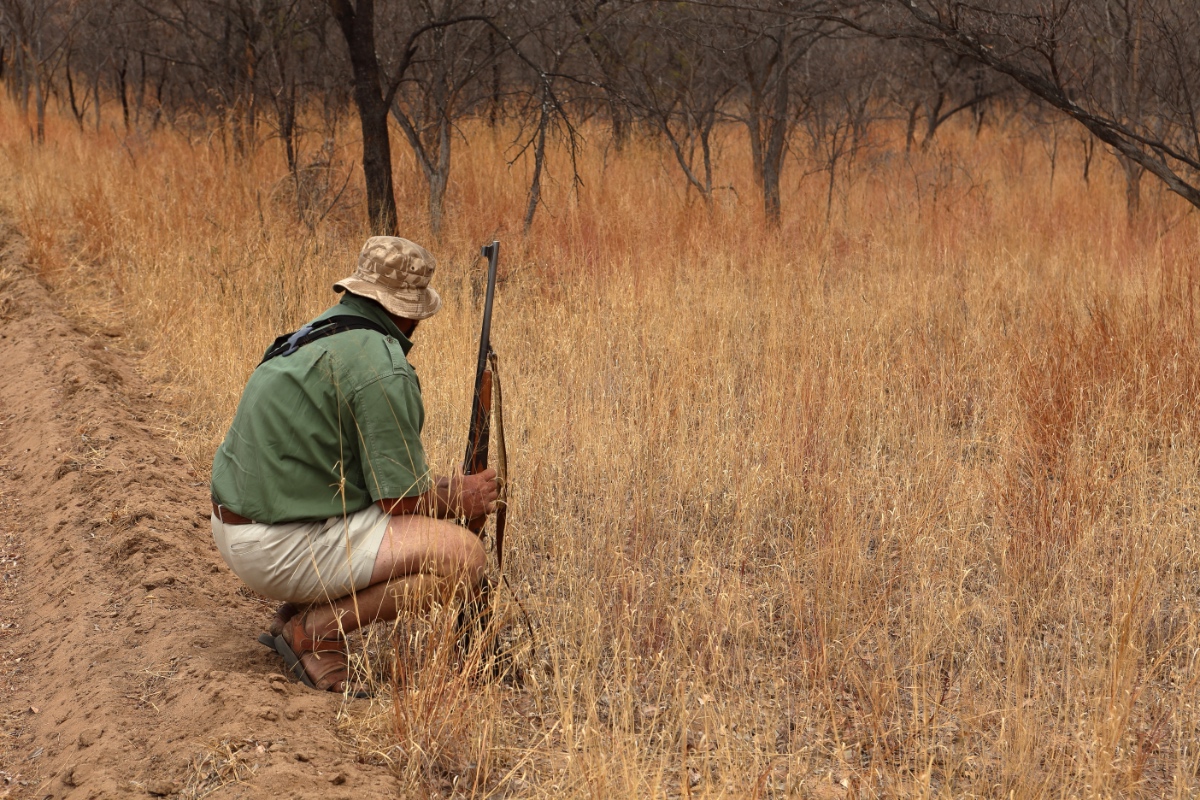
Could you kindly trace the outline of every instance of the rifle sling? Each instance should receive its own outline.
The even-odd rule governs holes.
[[[277,337],[260,362],[260,365],[276,357],[286,357],[292,355],[301,347],[322,338],[350,330],[372,330],[386,337],[390,335],[384,327],[377,323],[368,319],[352,315],[336,315],[309,323],[296,331]]]
[[[495,542],[497,565],[497,573],[504,586],[508,588],[520,612],[531,642],[536,644],[537,640],[531,617],[503,571],[503,549],[507,518],[508,494],[508,470],[503,418],[503,407],[501,383],[497,357],[494,351],[489,347],[487,359],[492,373],[492,412],[496,441],[496,465],[499,490],[495,523]]]

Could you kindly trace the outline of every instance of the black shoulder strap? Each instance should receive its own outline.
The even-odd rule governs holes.
[[[278,356],[290,356],[303,346],[319,339],[346,331],[363,329],[372,330],[386,336],[391,335],[382,325],[362,317],[350,315],[336,315],[307,324],[297,331],[279,336],[268,349],[259,365]]]

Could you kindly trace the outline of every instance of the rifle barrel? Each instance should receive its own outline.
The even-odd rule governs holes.
[[[488,445],[487,438],[489,421],[483,407],[484,374],[488,367],[488,355],[491,349],[490,340],[490,330],[500,241],[494,239],[491,244],[482,247],[481,255],[488,259],[488,275],[483,318],[477,363],[468,439],[464,464],[464,474],[472,474],[477,460],[477,448],[486,459]]]

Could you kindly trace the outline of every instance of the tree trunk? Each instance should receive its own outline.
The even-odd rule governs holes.
[[[1128,158],[1120,157],[1119,160],[1123,169],[1126,185],[1127,220],[1132,225],[1139,217],[1141,196],[1140,191],[1140,184],[1145,171],[1143,167]]]
[[[155,97],[156,107],[152,116],[151,125],[152,130],[156,130],[163,113],[163,93],[168,72],[169,62],[163,61],[161,65],[161,72],[155,88]]]
[[[41,71],[39,68],[35,76],[35,97],[36,119],[36,139],[38,144],[44,144],[45,138],[45,116],[46,98]]]
[[[32,71],[26,62],[23,66],[21,77],[20,102],[23,116],[27,118],[29,113],[29,109],[34,90],[34,82],[32,76]]]
[[[915,130],[918,116],[921,104],[917,100],[910,108],[908,120],[906,128],[905,149],[905,153],[911,153],[915,138]]]
[[[398,216],[395,201],[392,175],[388,123],[388,109],[385,103],[380,82],[380,69],[375,49],[373,0],[359,0],[356,10],[347,0],[330,0],[334,13],[347,44],[353,73],[353,96],[360,120],[363,145],[363,167],[366,184],[369,225],[374,234],[396,235],[398,228]]]
[[[608,101],[611,120],[612,138],[615,151],[621,152],[630,139],[631,120],[627,111],[622,102],[617,98],[610,94]]]
[[[491,71],[491,83],[488,110],[488,123],[490,128],[495,129],[498,125],[501,101],[501,76],[494,31],[489,30],[488,37],[488,44],[489,56],[492,60]]]
[[[788,53],[784,49],[785,45],[781,43],[779,73],[775,90],[770,132],[763,158],[762,168],[764,207],[768,222],[771,226],[779,226],[781,218],[780,180],[788,131],[789,97],[790,90]]]
[[[18,92],[17,94],[23,117],[28,118],[31,89],[30,71],[28,63],[28,58],[23,49],[18,50],[17,73]]]
[[[296,151],[296,100],[295,83],[293,79],[283,97],[280,118],[280,130],[285,146],[285,155],[289,172],[298,181],[298,169]]]
[[[980,135],[985,121],[986,113],[986,104],[981,102],[971,107],[971,111],[973,119],[973,133],[977,139]]]
[[[928,149],[936,133],[936,131],[944,120],[941,116],[941,111],[945,102],[945,93],[939,92],[932,106],[927,110],[926,125],[926,130],[920,147],[924,151]]]
[[[715,119],[715,115],[701,128],[700,137],[705,178],[705,183],[703,195],[706,206],[712,206],[713,177],[710,136]]]
[[[127,94],[127,62],[123,59],[121,65],[117,70],[117,87],[122,109],[123,121],[126,132],[130,131],[130,112]]]
[[[355,95],[362,129],[363,149],[363,166],[366,182],[369,225],[372,231],[382,235],[398,235],[398,217],[394,196],[387,111],[378,95],[373,96],[377,102],[373,103],[356,86]]]
[[[83,132],[83,120],[86,109],[81,110],[77,100],[68,56],[65,62],[65,75],[68,91],[68,96],[71,109],[80,131]]]
[[[1086,186],[1090,187],[1090,172],[1094,151],[1095,140],[1092,136],[1085,134],[1082,145],[1084,154],[1082,176]]]
[[[245,110],[245,123],[247,151],[252,155],[257,147],[257,108],[256,104],[257,96],[254,89],[255,73],[255,64],[253,47],[251,42],[247,40],[244,49],[242,96],[243,106]]]
[[[429,203],[428,207],[431,230],[435,237],[439,237],[442,229],[445,193],[447,189],[451,158],[451,132],[449,122],[444,115],[439,124],[438,145],[438,160],[434,170],[429,174]]]
[[[761,188],[763,184],[762,97],[759,84],[748,54],[745,54],[744,59],[749,87],[747,115],[746,121],[752,160],[752,174],[756,185]]]
[[[548,102],[544,92],[536,144],[534,150],[535,165],[529,192],[527,206],[523,224],[523,233],[528,234],[531,228],[536,210],[540,201],[541,185],[549,111],[547,106]]]
[[[833,193],[835,188],[837,157],[835,156],[829,161],[828,168],[829,178],[827,188],[827,204],[826,225],[827,229],[831,222],[832,206]]]
[[[100,87],[100,76],[99,69],[93,73],[92,80],[91,91],[93,99],[93,107],[95,131],[99,133],[102,122]]]
[[[140,126],[142,113],[145,101],[146,85],[146,57],[144,51],[140,55],[138,89],[136,97],[134,118],[135,124]]]
[[[1057,162],[1058,140],[1057,126],[1051,126],[1051,142],[1048,154],[1050,161],[1049,184],[1049,192],[1051,199],[1053,196],[1053,189],[1056,172]]]

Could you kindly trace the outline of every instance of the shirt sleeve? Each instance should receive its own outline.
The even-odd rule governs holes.
[[[355,422],[359,432],[361,465],[367,489],[372,501],[388,498],[403,498],[422,494],[430,488],[432,481],[420,437],[424,419],[424,413],[419,386],[412,376],[401,373],[385,376],[364,386],[356,392],[352,403]]]

